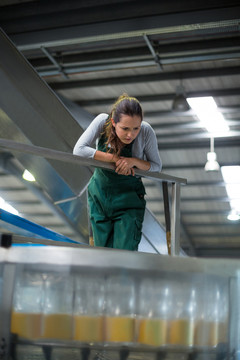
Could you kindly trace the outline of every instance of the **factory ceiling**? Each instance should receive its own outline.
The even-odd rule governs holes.
[[[106,0],[72,1],[20,1],[0,0],[0,27],[17,51],[30,64],[35,76],[43,80],[41,86],[36,83],[30,83],[26,74],[18,68],[11,73],[16,86],[14,91],[4,86],[7,76],[0,72],[0,99],[9,105],[0,109],[0,137],[66,152],[70,152],[81,132],[98,113],[109,112],[110,106],[123,91],[138,98],[142,104],[146,120],[152,125],[157,135],[159,152],[163,162],[163,173],[187,179],[187,185],[181,186],[181,233],[180,238],[181,246],[187,253],[196,256],[240,257],[240,220],[231,221],[226,218],[231,211],[230,201],[221,171],[204,171],[205,163],[212,144],[220,167],[240,164],[240,1],[203,1],[199,2],[171,0],[165,1]],[[29,156],[4,150],[0,154],[0,195],[16,207],[23,216],[79,241],[85,241],[87,237],[86,215],[76,222],[77,214],[86,212],[86,197],[84,193],[76,206],[71,202],[58,206],[56,200],[77,195],[85,185],[92,172],[89,168],[54,162],[50,164],[44,159],[33,160]],[[180,94],[188,98],[213,97],[228,126],[229,131],[219,132],[208,132],[199,120],[194,110],[173,109],[173,100]],[[145,179],[147,205],[160,223],[165,225],[161,184]],[[26,167],[34,172],[38,180],[37,185],[29,185],[21,180],[21,171]],[[6,67],[15,66],[10,53],[4,54],[1,47],[1,58]],[[68,110],[58,116],[54,99],[55,94]],[[29,103],[36,105],[39,111],[36,115]],[[69,112],[76,118],[77,122],[72,121]],[[31,94],[25,90],[32,87]]]

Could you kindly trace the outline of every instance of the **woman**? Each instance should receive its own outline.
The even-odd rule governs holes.
[[[138,100],[123,93],[113,106],[110,115],[105,114],[101,114],[96,117],[79,139],[74,147],[73,154],[86,158],[90,158],[106,162],[111,162],[115,164],[115,171],[96,168],[88,187],[88,200],[91,224],[93,232],[93,237],[95,246],[109,247],[114,248],[132,250],[137,250],[140,240],[146,202],[144,198],[145,190],[141,178],[134,176],[134,168],[149,171],[155,171],[157,172],[161,170],[161,161],[158,152],[157,142],[155,134],[153,130],[149,124],[143,121],[143,114],[141,106]],[[93,147],[98,139],[97,150]]]

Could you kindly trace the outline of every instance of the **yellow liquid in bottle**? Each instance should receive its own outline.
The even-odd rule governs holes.
[[[224,322],[219,322],[218,335],[219,343],[224,342],[228,342],[228,321]]]
[[[76,340],[84,342],[101,342],[104,340],[103,337],[103,317],[101,316],[80,316],[80,315],[74,317],[74,340]]]
[[[37,339],[41,337],[42,323],[42,315],[39,313],[28,313],[12,312],[11,321],[11,332],[18,335],[19,336],[31,340]]]
[[[106,341],[111,342],[133,342],[134,340],[134,319],[129,317],[107,317],[106,316],[105,321]]]
[[[138,323],[139,329],[138,338],[138,342],[144,344],[155,346],[160,346],[166,344],[167,338],[167,321],[162,319],[140,319]]]
[[[227,342],[227,326],[225,323],[221,322],[212,322],[201,320],[197,322],[195,330],[194,343],[197,346],[205,346],[214,347],[218,345],[218,343],[223,342]]]
[[[189,319],[178,319],[170,322],[168,343],[174,345],[192,346],[194,341],[194,326],[193,322]]]
[[[44,315],[43,320],[43,333],[42,337],[45,338],[57,339],[66,340],[71,340],[72,338],[72,316],[68,314],[50,314],[48,315]]]

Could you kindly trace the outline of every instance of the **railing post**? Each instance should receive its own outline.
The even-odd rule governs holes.
[[[168,183],[165,181],[163,181],[162,184],[163,195],[164,207],[165,220],[166,236],[167,245],[168,251],[168,255],[171,255],[171,223],[169,205],[168,187]]]
[[[175,182],[173,183],[172,184],[172,201],[171,222],[171,254],[172,256],[179,255],[180,251],[180,184]]]
[[[0,359],[5,360],[9,359],[10,347],[11,343],[10,339],[11,329],[11,313],[13,297],[14,286],[15,282],[16,270],[16,265],[7,263],[8,264],[4,264],[2,283],[2,302],[0,312],[1,323],[0,326]]]

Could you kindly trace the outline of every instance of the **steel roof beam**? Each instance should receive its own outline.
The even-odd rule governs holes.
[[[81,63],[73,64],[72,63],[68,64],[62,60],[58,60],[63,63],[62,64],[65,73],[68,74],[82,73],[87,71],[92,72],[103,70],[113,70],[126,69],[130,67],[154,67],[156,64],[156,62],[146,55],[146,56],[141,55],[141,56],[130,58],[132,57],[122,57],[117,59],[110,58],[106,60],[107,57],[102,60],[90,62],[90,60],[87,60]],[[178,64],[189,63],[195,62],[224,60],[229,58],[234,59],[240,59],[240,51],[238,51],[215,53],[211,54],[208,52],[205,54],[198,54],[182,56],[168,57],[161,57],[161,61],[162,65]],[[48,76],[57,75],[60,71],[52,66],[49,62],[47,65],[43,65],[44,59],[41,61],[41,65],[37,65],[33,59],[32,62],[29,55],[29,60],[38,72],[40,76]]]
[[[218,97],[229,96],[240,95],[240,88],[227,88],[223,89],[210,89],[202,90],[198,91],[186,92],[187,97],[200,97],[209,96]],[[153,102],[157,101],[157,102],[169,100],[173,100],[177,94],[173,93],[169,93],[165,94],[159,93],[161,94],[147,95],[140,95],[138,96],[138,100],[143,103],[144,102]],[[81,106],[93,106],[108,105],[114,103],[116,99],[114,98],[107,98],[99,99],[95,98],[97,99],[83,100],[75,100],[76,103]]]
[[[104,70],[113,70],[126,69],[130,67],[152,67],[156,65],[156,62],[150,58],[144,57],[136,59],[131,59],[127,58],[116,60],[105,60],[101,62],[97,62],[73,65],[64,65],[63,69],[66,74],[82,73],[88,71],[90,72]],[[161,57],[161,64],[164,65],[189,63],[195,62],[224,60],[235,59],[240,59],[240,50],[235,52],[230,52],[216,53],[210,54],[208,53],[203,55],[201,54],[196,54],[187,56],[175,57],[171,57],[167,58]],[[46,66],[41,68],[35,67],[38,72],[40,76],[49,76],[56,75],[60,72],[50,66]]]
[[[144,112],[144,116],[147,117],[167,118],[170,117],[180,117],[182,118],[194,116],[195,114],[192,109],[184,112],[180,112],[169,110],[158,110],[156,111],[148,111]],[[240,106],[238,105],[233,105],[229,106],[218,106],[218,110],[224,114],[232,114],[236,113],[239,114],[240,112]]]
[[[209,51],[207,54],[201,54],[203,53],[186,55],[171,57],[161,58],[161,61],[162,65],[178,64],[178,63],[182,64],[183,63],[209,61],[223,60],[226,59],[226,60],[233,59],[239,59],[240,55],[239,49],[238,51],[229,51],[216,53],[212,53],[212,55]]]
[[[224,0],[220,2],[215,0],[210,3],[207,1],[195,2],[189,1],[185,1],[181,3],[177,0],[169,2],[157,2],[153,0],[149,0],[146,4],[146,0],[138,0],[136,5],[136,1],[130,0],[107,0],[103,1],[95,0],[88,0],[87,6],[92,11],[100,8],[106,11],[100,15],[110,16],[108,13],[111,9],[112,15],[119,19],[119,8],[125,6],[127,10],[134,9],[134,14],[141,16],[151,14],[161,13],[163,14],[171,12],[174,6],[174,11],[198,11],[216,8],[216,7],[221,8],[237,5],[240,3],[235,0],[228,1]],[[76,13],[80,12],[82,13],[86,7],[86,3],[73,0],[63,1],[65,0],[59,0],[57,8],[54,2],[35,2],[19,3],[1,7],[1,20],[7,20],[13,18],[19,18],[32,16],[36,14],[38,15],[55,14],[66,13],[73,10]],[[132,14],[125,10],[125,17],[130,17]],[[92,19],[92,13],[89,13],[89,23]]]
[[[154,130],[168,130],[168,128],[171,133],[173,128],[174,130],[183,129],[192,129],[203,128],[203,126],[201,122],[197,120],[192,120],[194,121],[169,122],[163,123],[161,122],[157,124],[153,124],[151,125]],[[236,126],[240,126],[240,119],[236,119],[232,120],[226,118],[226,115],[225,117],[226,125],[234,127]],[[164,132],[163,136],[165,136],[166,132]],[[145,118],[147,117],[145,114]]]
[[[150,54],[146,47],[143,47],[140,42],[141,40],[137,43],[130,40],[120,40],[116,43],[115,41],[101,44],[100,51],[93,51],[97,49],[100,50],[98,46],[89,44],[80,46],[81,48],[74,51],[69,47],[55,48],[51,46],[51,51],[55,52],[55,58],[58,62],[62,62],[64,64],[76,64],[93,62],[94,63],[106,61],[107,58],[110,61],[115,61],[118,59],[129,59],[150,58]],[[239,50],[239,38],[237,35],[236,37],[215,39],[213,40],[204,40],[176,43],[178,42],[158,46],[159,53],[165,62],[168,58],[168,55],[174,54],[182,57],[185,52],[186,55],[193,54],[193,49],[195,55],[197,54],[196,50],[199,50],[198,54],[206,55],[211,51],[212,54],[218,50],[218,54],[228,52]],[[40,51],[35,52],[32,54],[27,51],[25,55],[30,55],[30,61],[34,67],[41,67],[50,65],[49,59],[42,57]],[[200,50],[204,50],[201,53]]]
[[[180,138],[180,137],[171,142],[158,142],[158,147],[160,151],[169,150],[182,150],[193,149],[208,148],[209,150],[209,141],[210,135],[209,138],[204,139],[200,138],[193,140],[189,139],[188,141],[186,138],[184,142],[182,138]],[[214,146],[215,148],[220,147],[239,147],[240,145],[240,136],[236,136],[238,137],[233,137],[215,138],[214,141]]]
[[[79,88],[98,86],[108,86],[113,85],[126,84],[141,83],[171,80],[186,79],[198,78],[205,77],[224,76],[235,75],[240,74],[240,67],[236,66],[223,68],[225,67],[207,69],[195,70],[184,71],[164,72],[152,74],[144,75],[125,76],[119,77],[98,78],[94,79],[86,80],[78,80],[55,82],[50,82],[47,84],[53,88],[51,89],[58,90],[63,90]],[[34,62],[30,61],[33,66]],[[64,61],[64,63],[64,69],[66,66]],[[56,61],[58,59],[55,57]]]
[[[175,170],[188,170],[188,169],[192,170],[196,169],[195,170],[203,169],[205,165],[205,163],[197,164],[190,163],[188,164],[180,164],[164,165],[164,171]],[[240,165],[238,160],[238,162],[221,162],[221,166],[236,166]]]
[[[232,5],[226,5],[226,8],[209,8],[200,10],[193,7],[191,11],[180,11],[178,13],[174,7],[174,13],[165,13],[146,16],[146,13],[134,18],[130,18],[132,13],[128,12],[129,8],[122,7],[125,15],[128,14],[128,19],[120,19],[119,12],[114,16],[107,5],[105,17],[108,13],[108,18],[105,22],[101,16],[97,21],[97,16],[100,16],[99,12],[90,11],[89,23],[86,23],[86,18],[82,12],[82,18],[77,17],[74,25],[67,23],[66,22],[66,13],[63,21],[54,11],[54,18],[52,15],[35,17],[29,20],[25,18],[21,18],[21,24],[12,22],[3,22],[3,29],[9,33],[14,43],[22,50],[37,48],[41,46],[60,46],[93,41],[100,41],[119,38],[135,38],[142,37],[143,32],[147,35],[172,33],[180,34],[187,31],[196,33],[201,30],[215,32],[224,27],[225,33],[228,27],[237,31],[239,21],[236,15],[240,13],[240,7],[236,2]],[[141,7],[135,3],[134,12]],[[155,1],[153,8],[155,11],[156,5]],[[148,9],[152,7],[147,3]],[[93,18],[93,13],[95,16],[95,24]],[[144,23],[142,17],[144,14]],[[50,29],[47,32],[46,28]],[[75,25],[77,23],[82,25]],[[26,29],[24,33],[23,28]]]
[[[43,52],[51,62],[57,69],[60,74],[66,79],[68,79],[68,78],[64,71],[62,67],[56,60],[49,51],[45,47],[41,47],[41,49]]]
[[[67,75],[79,73],[91,72],[107,70],[115,70],[132,68],[141,67],[154,66],[156,65],[154,60],[149,60],[145,59],[139,60],[135,59],[126,61],[126,59],[124,60],[108,63],[94,64],[88,65],[90,64],[85,64],[82,66],[73,66],[65,67],[64,65],[63,69],[66,74]],[[40,76],[45,77],[56,75],[58,75],[61,73],[59,71],[51,67],[48,67],[40,69],[35,68]]]
[[[179,132],[173,133],[166,133],[166,132],[159,134],[156,135],[158,140],[161,142],[164,140],[163,142],[168,142],[167,138],[172,140],[170,141],[174,141],[177,139],[185,141],[185,140],[192,139],[196,139],[209,138],[213,137],[213,135],[206,130],[204,129],[192,129],[192,131]],[[219,137],[223,138],[232,137],[240,137],[240,131],[237,131],[231,130],[229,131],[224,133],[224,136],[220,133]],[[218,136],[217,132],[214,136],[216,139]]]

